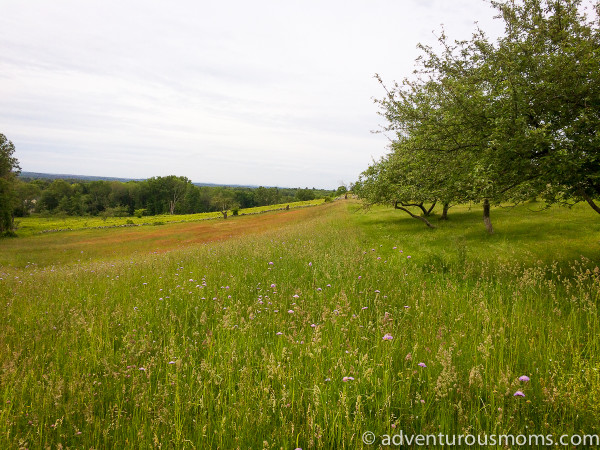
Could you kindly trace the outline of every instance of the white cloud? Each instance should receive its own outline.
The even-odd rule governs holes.
[[[433,32],[444,22],[449,37],[469,38],[476,20],[488,28],[494,12],[481,0],[337,1],[178,1],[174,2],[142,1],[57,0],[32,2],[4,1],[0,25],[0,131],[15,143],[23,170],[141,178],[157,175],[178,174],[199,182],[299,186],[336,187],[340,180],[353,181],[372,159],[386,153],[386,138],[369,133],[380,123],[371,97],[381,97],[381,89],[372,76],[376,71],[389,80],[411,75],[418,42],[435,43]],[[499,25],[489,29],[496,34]]]

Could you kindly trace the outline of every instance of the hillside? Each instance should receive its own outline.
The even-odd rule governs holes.
[[[378,446],[392,435],[468,435],[573,438],[598,434],[600,382],[600,268],[600,226],[589,208],[551,209],[533,213],[530,205],[512,209],[493,209],[496,234],[485,233],[480,212],[467,206],[452,208],[449,220],[433,231],[387,207],[364,210],[354,201],[340,201],[311,208],[215,221],[206,229],[190,224],[169,224],[156,228],[88,230],[39,235],[4,241],[0,253],[15,264],[0,268],[0,322],[2,405],[0,427],[0,447],[145,448],[369,448],[371,435]]]

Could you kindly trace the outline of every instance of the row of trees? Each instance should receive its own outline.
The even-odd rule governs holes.
[[[383,132],[392,132],[391,153],[371,165],[360,177],[353,190],[369,204],[388,203],[433,226],[427,219],[437,201],[444,205],[443,219],[452,203],[479,202],[483,204],[485,224],[489,232],[493,231],[489,213],[491,204],[541,198],[548,202],[572,204],[584,200],[599,214],[600,209],[594,200],[600,197],[600,31],[599,23],[600,3],[596,2],[593,20],[583,14],[581,0],[513,0],[491,2],[505,26],[504,36],[492,43],[482,30],[477,30],[470,40],[450,42],[443,32],[439,38],[440,52],[424,45],[413,77],[389,87],[377,76],[387,95],[377,102],[386,121]],[[422,214],[416,215],[409,206],[420,206]]]
[[[186,214],[252,207],[312,199],[331,195],[332,191],[308,189],[224,187],[220,186],[195,186],[187,177],[167,176],[151,178],[143,181],[90,181],[78,180],[18,179],[15,187],[16,199],[15,206],[15,216],[25,216],[31,213],[82,215],[127,216],[137,214],[151,215],[164,214]]]

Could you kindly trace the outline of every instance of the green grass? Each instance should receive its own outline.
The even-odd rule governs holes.
[[[17,231],[18,236],[22,237],[45,232],[68,231],[84,229],[105,228],[150,225],[162,225],[168,223],[183,223],[222,218],[222,214],[218,212],[178,215],[162,215],[135,217],[112,217],[90,216],[53,216],[49,217],[33,216],[16,219]],[[239,209],[239,215],[249,215],[284,209],[289,205],[289,209],[318,205],[323,203],[324,199],[313,200]],[[232,211],[228,211],[229,215],[232,216]]]
[[[0,447],[141,448],[362,448],[361,435],[369,429],[379,436],[393,433],[454,434],[591,434],[600,433],[600,324],[598,318],[600,283],[597,215],[583,208],[548,210],[534,215],[526,209],[492,210],[496,234],[486,235],[477,209],[453,208],[448,222],[431,231],[397,211],[379,208],[366,213],[349,201],[315,207],[302,221],[273,231],[159,254],[146,253],[52,266],[0,269],[0,359]],[[528,383],[518,380],[522,374],[532,378]],[[521,389],[525,398],[512,395]]]

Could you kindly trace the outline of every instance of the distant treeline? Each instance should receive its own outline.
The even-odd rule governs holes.
[[[247,187],[197,186],[185,177],[167,176],[155,177],[141,181],[108,181],[100,180],[90,181],[78,179],[36,179],[21,177],[18,181],[16,188],[19,200],[15,210],[15,216],[23,217],[33,213],[53,215],[57,214],[72,215],[95,215],[115,216],[173,214],[188,214],[246,208],[322,198],[335,195],[336,191],[313,189],[265,187],[251,188]]]

